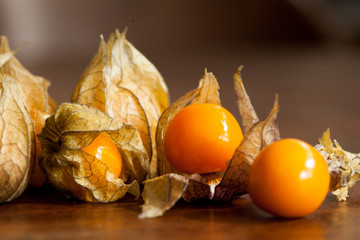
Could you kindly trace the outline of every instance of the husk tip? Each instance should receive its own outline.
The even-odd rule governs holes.
[[[204,76],[208,73],[207,68],[205,66],[204,72]]]
[[[127,26],[127,28],[126,26],[122,32],[119,31],[119,29],[115,29],[115,35],[117,39],[125,40],[126,38],[127,33],[129,26]]]
[[[243,70],[243,65],[240,65],[237,69],[234,75],[233,76],[233,82],[235,90],[238,89],[243,89],[243,91],[245,91],[242,81],[241,74],[242,68]]]
[[[279,106],[279,95],[277,92],[275,95],[274,106],[275,104],[278,108]]]

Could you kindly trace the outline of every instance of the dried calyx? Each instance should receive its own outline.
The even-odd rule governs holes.
[[[28,185],[30,180],[31,175],[35,161],[35,135],[32,121],[24,103],[21,97],[21,94],[15,80],[7,76],[1,76],[0,83],[0,112],[1,116],[0,127],[0,132],[1,140],[0,145],[1,149],[0,154],[0,180],[0,202],[10,201],[21,195]]]
[[[43,149],[40,158],[40,165],[47,174],[50,182],[55,186],[61,190],[69,193],[77,199],[92,202],[112,202],[122,198],[127,192],[133,195],[137,198],[140,194],[139,183],[144,180],[148,170],[149,164],[149,157],[142,143],[138,130],[133,126],[116,121],[96,108],[89,106],[77,104],[66,103],[61,105],[55,113],[46,120],[46,124],[39,136]],[[107,165],[93,155],[88,154],[81,149],[88,145],[101,133],[105,135],[116,145],[120,152],[124,167],[120,177],[116,178]]]
[[[322,155],[328,163],[329,169],[331,175],[330,190],[336,196],[339,201],[345,200],[348,196],[348,191],[356,182],[360,180],[360,153],[351,153],[342,149],[342,148],[335,139],[332,143],[330,136],[330,131],[331,130],[327,129],[319,140],[319,143],[315,147]]]
[[[224,201],[230,201],[233,197],[245,194],[247,193],[247,179],[249,169],[254,159],[261,149],[280,138],[279,130],[277,126],[277,114],[279,110],[278,99],[276,96],[273,108],[266,119],[259,121],[243,85],[240,73],[242,67],[240,67],[234,76],[234,85],[235,91],[238,97],[238,105],[242,119],[245,134],[243,140],[236,150],[232,158],[228,163],[227,169],[223,172],[203,175],[195,174],[185,174],[173,168],[167,160],[164,151],[164,136],[168,125],[174,116],[184,107],[189,104],[200,103],[211,103],[220,104],[219,92],[218,91],[219,87],[216,79],[212,73],[205,72],[204,77],[200,80],[199,87],[186,94],[167,108],[161,116],[159,120],[156,136],[156,140],[158,155],[158,162],[157,167],[158,177],[145,181],[142,195],[145,203],[142,207],[142,213],[138,216],[141,218],[148,218],[160,216],[169,209],[181,198],[189,202],[202,199],[206,199]]]
[[[54,112],[57,106],[53,99],[48,95],[47,90],[50,84],[48,80],[30,73],[14,56],[16,52],[11,50],[6,36],[0,36],[0,66],[1,98],[1,113],[2,119],[0,127],[2,143],[0,143],[1,150],[0,159],[1,164],[0,169],[1,179],[0,188],[2,192],[0,202],[8,201],[20,195],[29,184],[38,187],[42,186],[47,176],[40,170],[37,160],[41,151],[41,147],[36,136],[41,130],[47,117]]]
[[[126,39],[126,30],[123,34],[116,30],[116,33],[110,35],[108,43],[101,37],[98,51],[80,79],[73,93],[72,102],[93,106],[107,114],[116,121],[123,122],[130,124],[137,128],[139,132],[144,146],[149,156],[151,156],[151,164],[149,172],[149,177],[156,176],[157,155],[156,151],[155,136],[156,128],[159,117],[168,105],[168,89],[161,75],[152,63],[144,56],[130,43]]]
[[[156,164],[156,153],[154,137],[158,120],[162,112],[168,105],[168,90],[163,78],[153,64],[147,59],[131,44],[126,39],[126,34],[115,31],[109,38],[107,42],[101,37],[98,50],[77,84],[72,96],[72,104],[63,104],[53,116],[47,120],[47,123],[40,137],[42,144],[45,149],[41,157],[41,166],[47,173],[51,182],[60,189],[70,192],[76,198],[87,201],[110,202],[120,199],[128,192],[138,198],[140,194],[140,183],[156,171],[149,163]],[[103,133],[115,143],[121,154],[123,169],[119,178],[114,177],[110,169],[97,158],[86,154],[82,149],[93,141],[99,133]]]

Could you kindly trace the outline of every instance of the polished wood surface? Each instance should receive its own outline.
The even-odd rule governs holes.
[[[153,219],[138,219],[141,202],[128,198],[118,202],[107,204],[97,204],[75,201],[62,196],[50,189],[42,190],[30,190],[13,202],[0,205],[0,239],[148,239],[265,239],[358,239],[360,235],[360,229],[358,225],[360,217],[360,185],[352,188],[350,192],[350,196],[346,202],[338,202],[334,196],[329,194],[320,208],[312,214],[302,218],[287,220],[273,217],[258,209],[247,195],[234,200],[230,203],[199,202],[190,204],[181,201],[177,203],[175,207],[167,212],[161,217]]]

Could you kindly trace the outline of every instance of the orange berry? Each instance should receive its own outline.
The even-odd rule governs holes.
[[[179,111],[170,123],[166,131],[164,141],[164,146],[167,159],[175,168],[185,173],[195,173],[204,174],[226,170],[226,161],[231,159],[235,150],[243,139],[243,135],[240,127],[234,116],[227,110],[221,106],[214,104],[204,103],[206,104],[191,104]]]
[[[120,176],[122,168],[122,159],[119,150],[115,144],[110,140],[109,136],[106,135],[102,133],[100,133],[93,141],[93,142],[88,145],[82,149],[82,150],[95,157],[106,165],[111,172],[113,173],[115,178],[117,178]]]
[[[321,155],[310,145],[303,141],[295,139],[282,139],[271,144],[262,150],[257,157],[250,168],[248,186],[250,197],[257,206],[273,215],[288,218],[292,218],[304,216],[309,214],[316,210],[323,202],[329,190],[330,176],[327,163]]]

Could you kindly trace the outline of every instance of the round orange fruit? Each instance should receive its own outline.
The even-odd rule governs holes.
[[[257,206],[263,210],[273,215],[288,218],[302,217],[311,213],[317,209],[323,202],[329,190],[330,176],[327,163],[320,153],[315,150],[311,145],[301,140],[295,139],[282,139],[271,144],[263,149],[255,159],[250,169],[249,174],[248,188],[250,197]]]
[[[115,178],[118,178],[120,176],[122,169],[122,159],[119,150],[115,144],[110,140],[109,136],[106,135],[102,133],[100,133],[93,141],[93,142],[88,145],[82,149],[82,150],[95,157],[106,165],[109,169],[114,175]]]
[[[235,150],[243,139],[243,135],[240,127],[234,116],[226,109],[219,105],[207,103],[201,104],[192,104],[185,107],[177,113],[170,123],[165,133],[164,142],[165,153],[168,161],[178,170],[185,173],[197,173],[202,174],[223,171],[227,168],[225,162],[231,159]]]

